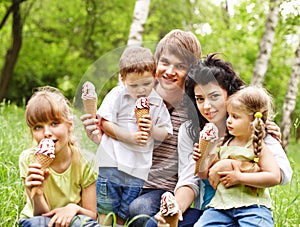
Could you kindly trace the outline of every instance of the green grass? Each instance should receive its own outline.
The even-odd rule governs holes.
[[[4,103],[0,103],[0,180],[1,178],[0,192],[1,197],[0,204],[0,226],[16,226],[19,218],[19,214],[24,204],[23,183],[19,176],[18,161],[18,157],[21,152],[32,145],[32,141],[31,136],[25,122],[24,115],[24,108],[17,107],[14,104]],[[299,227],[300,220],[299,211],[300,184],[299,180],[300,174],[300,167],[297,156],[299,144],[296,144],[294,141],[290,143],[288,155],[290,161],[294,172],[292,182],[285,186],[278,186],[271,188],[271,195],[274,201],[274,219],[277,227],[283,227],[288,226]],[[77,125],[80,129],[80,124],[77,119]],[[93,146],[87,150],[93,149]],[[86,133],[80,133],[81,135]]]

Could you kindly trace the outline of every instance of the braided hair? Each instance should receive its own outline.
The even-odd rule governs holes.
[[[249,116],[253,126],[252,143],[254,149],[254,153],[257,159],[262,149],[262,145],[264,137],[266,136],[265,125],[267,119],[272,117],[273,111],[273,105],[272,98],[264,88],[255,86],[249,86],[243,89],[242,89],[230,97],[229,97],[227,102],[227,106],[229,105],[242,111],[245,111]]]

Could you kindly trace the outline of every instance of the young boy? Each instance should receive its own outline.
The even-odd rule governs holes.
[[[161,97],[156,93],[154,89],[156,65],[152,54],[150,50],[142,47],[127,47],[123,53],[120,60],[120,79],[122,84],[112,89],[105,97],[98,111],[98,113],[101,118],[101,128],[104,132],[103,136],[97,151],[97,158],[99,166],[99,176],[97,182],[97,201],[98,213],[100,213],[100,223],[106,225],[111,223],[103,223],[106,214],[113,212],[117,215],[117,225],[122,226],[128,217],[128,208],[130,203],[138,196],[143,185],[148,176],[149,171],[152,164],[152,154],[154,146],[154,140],[164,141],[172,131],[172,126],[169,113]],[[148,98],[150,113],[137,120],[135,114],[135,104],[137,99],[144,96]]]

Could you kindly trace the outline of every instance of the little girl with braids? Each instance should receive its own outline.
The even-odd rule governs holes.
[[[228,98],[227,107],[228,117],[226,121],[227,129],[227,134],[224,138],[224,142],[219,151],[219,159],[234,159],[238,160],[242,163],[252,164],[253,168],[257,167],[256,171],[242,171],[239,165],[234,161],[232,165],[233,170],[220,172],[220,181],[214,196],[201,217],[198,221],[195,226],[274,226],[273,218],[271,213],[272,203],[267,187],[279,184],[281,179],[280,170],[274,157],[270,151],[264,144],[263,140],[266,135],[265,128],[265,123],[270,115],[272,103],[271,98],[263,88],[250,86],[240,90]]]

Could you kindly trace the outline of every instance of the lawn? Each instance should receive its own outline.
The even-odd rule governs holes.
[[[19,176],[18,161],[18,157],[21,152],[32,145],[31,135],[25,123],[24,114],[24,108],[17,107],[12,104],[4,102],[0,104],[0,177],[1,181],[0,190],[1,197],[0,204],[0,226],[17,226],[17,222],[19,218],[19,214],[24,204],[23,184]],[[299,143],[290,142],[288,156],[294,172],[292,181],[289,185],[283,186],[278,186],[271,188],[271,195],[274,201],[274,219],[277,227],[294,226],[299,227],[300,220],[299,211],[299,201],[300,189],[299,176],[300,166],[298,160],[296,157],[299,147]],[[77,129],[81,127],[79,122],[77,119]],[[85,140],[84,135],[82,141]],[[93,147],[88,148],[93,150]]]

